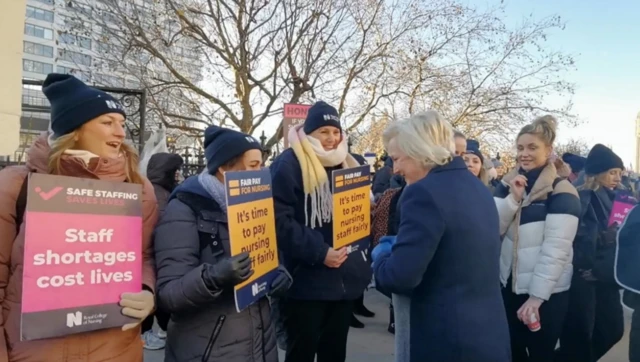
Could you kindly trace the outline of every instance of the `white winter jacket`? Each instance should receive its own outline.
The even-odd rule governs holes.
[[[508,184],[518,173],[514,170],[503,178],[502,184],[495,189],[494,196],[500,219],[500,232],[503,237],[500,260],[500,275],[502,284],[506,287],[509,277],[513,275],[512,291],[517,294],[527,294],[547,301],[553,293],[566,292],[570,287],[573,270],[573,241],[576,234],[581,207],[577,191],[568,180],[558,178],[554,164],[548,164],[541,172],[529,193],[524,195],[521,204],[517,203],[510,193]]]

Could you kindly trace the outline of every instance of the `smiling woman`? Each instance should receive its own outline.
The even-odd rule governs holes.
[[[141,247],[142,291],[138,293],[124,293],[120,299],[121,313],[138,321],[121,327],[34,342],[20,340],[20,324],[6,323],[0,328],[0,360],[9,362],[20,361],[31,362],[47,360],[67,360],[69,352],[84,360],[115,360],[140,361],[143,357],[139,323],[150,314],[154,307],[155,275],[151,235],[157,219],[157,207],[152,185],[137,172],[138,156],[135,150],[124,143],[123,123],[126,116],[120,104],[108,94],[97,89],[89,87],[73,76],[61,74],[49,74],[43,85],[43,91],[51,105],[51,134],[42,134],[28,150],[28,160],[25,166],[7,167],[0,172],[0,269],[5,271],[0,274],[0,295],[4,295],[6,290],[18,290],[23,281],[21,272],[24,261],[25,228],[20,226],[20,219],[16,213],[16,205],[29,173],[50,174],[89,179],[142,184],[143,189],[142,196],[142,243]],[[20,304],[23,295],[19,292],[10,299],[0,299],[7,320],[21,320]],[[100,274],[100,280],[114,280],[115,276],[106,271]],[[58,276],[45,283],[59,285],[64,280]],[[99,347],[90,350],[83,347],[88,344]],[[95,197],[103,195],[96,190]]]

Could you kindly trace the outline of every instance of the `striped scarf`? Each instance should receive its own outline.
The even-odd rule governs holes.
[[[334,167],[340,165],[344,168],[359,167],[358,162],[349,154],[345,136],[343,133],[341,142],[335,150],[326,151],[318,140],[305,134],[303,130],[303,124],[290,128],[288,136],[289,144],[299,161],[302,173],[303,189],[305,196],[305,225],[314,228],[331,221],[333,204],[329,177],[325,167]],[[308,200],[311,200],[311,216],[308,215]]]

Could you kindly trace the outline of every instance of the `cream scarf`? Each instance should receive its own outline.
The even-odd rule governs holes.
[[[334,167],[340,165],[345,168],[359,167],[359,163],[349,154],[344,132],[341,141],[336,149],[327,152],[318,140],[305,134],[303,130],[303,125],[299,125],[290,129],[288,136],[289,143],[299,162],[302,172],[303,188],[305,196],[305,225],[314,228],[332,220],[332,196],[330,185],[331,180],[324,167]],[[311,200],[311,215],[309,218],[307,202]]]

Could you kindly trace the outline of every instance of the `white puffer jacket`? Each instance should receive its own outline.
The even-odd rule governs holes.
[[[541,172],[529,193],[524,195],[521,208],[510,193],[508,183],[518,174],[516,170],[505,176],[501,185],[496,188],[494,197],[500,218],[500,232],[504,237],[502,244],[500,263],[501,282],[505,287],[510,276],[513,275],[512,291],[517,294],[528,294],[547,301],[553,293],[564,292],[570,288],[573,269],[573,243],[577,230],[581,206],[577,191],[568,180],[559,179],[554,164],[549,164]]]

